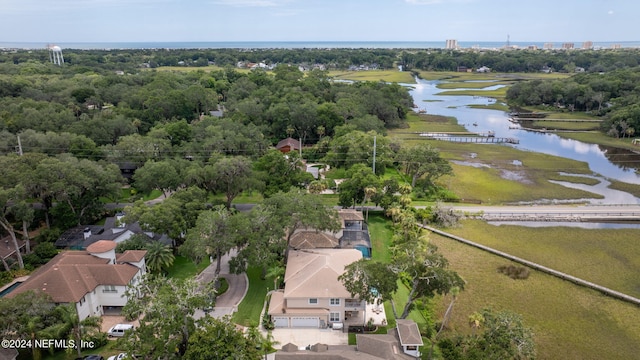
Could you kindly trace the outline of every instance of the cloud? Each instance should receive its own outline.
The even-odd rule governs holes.
[[[614,11],[613,10],[609,10],[608,13],[608,15],[613,15],[614,13]]]

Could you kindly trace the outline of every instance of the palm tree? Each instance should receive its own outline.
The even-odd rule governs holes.
[[[377,189],[374,187],[369,186],[364,188],[364,193],[365,195],[363,201],[363,205],[364,207],[364,203],[369,201],[377,192]],[[366,220],[368,223],[368,216],[369,210],[367,206],[366,215]]]
[[[76,346],[78,357],[82,356],[82,350],[80,345],[81,341],[86,334],[99,331],[102,320],[102,318],[95,316],[80,320],[74,304],[59,305],[55,310],[61,322],[42,331],[43,337],[56,338],[61,339],[65,337],[73,341],[78,345]]]
[[[468,321],[469,319],[469,324],[473,330],[474,335],[476,331],[476,330],[481,327],[485,320],[483,315],[479,312],[475,312],[469,316]]]
[[[268,269],[266,276],[268,278],[273,278],[274,280],[274,290],[278,289],[277,283],[278,285],[278,279],[285,274],[285,267],[280,264],[276,264]]]
[[[147,251],[146,258],[146,264],[149,271],[153,274],[159,274],[163,271],[165,271],[172,266],[175,258],[170,247],[166,246],[159,242],[152,242],[146,247]]]

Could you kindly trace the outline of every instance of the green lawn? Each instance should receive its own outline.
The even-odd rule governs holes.
[[[173,266],[168,270],[168,277],[170,278],[179,279],[183,280],[194,276],[198,274],[206,268],[210,264],[210,260],[207,256],[201,263],[197,264],[191,260],[185,257],[181,256],[176,256],[174,262]]]
[[[260,316],[264,303],[267,292],[273,287],[273,280],[269,279],[261,280],[261,269],[256,267],[251,267],[246,271],[249,281],[249,287],[246,295],[238,307],[238,311],[233,314],[232,320],[237,324],[244,326],[258,325],[260,322]]]

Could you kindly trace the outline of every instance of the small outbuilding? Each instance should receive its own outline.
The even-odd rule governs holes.
[[[293,151],[299,150],[301,149],[301,145],[299,141],[290,137],[279,141],[275,148],[283,153],[287,153]]]

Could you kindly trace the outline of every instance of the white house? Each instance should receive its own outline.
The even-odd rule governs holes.
[[[101,240],[89,246],[86,251],[65,251],[58,254],[46,264],[33,273],[30,277],[7,296],[11,297],[30,290],[47,293],[55,303],[71,303],[75,304],[79,318],[83,319],[90,316],[100,316],[104,314],[118,312],[128,302],[125,293],[128,285],[134,285],[138,283],[146,272],[145,256],[146,250],[130,250],[120,254],[115,253],[116,242],[108,240]]]

